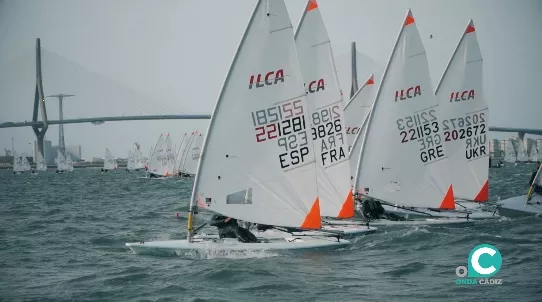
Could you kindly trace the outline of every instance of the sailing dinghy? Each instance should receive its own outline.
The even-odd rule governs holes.
[[[23,154],[20,156],[18,156],[13,150],[13,168],[14,174],[19,174],[24,173],[25,169],[23,162]]]
[[[198,131],[194,131],[191,136],[184,151],[184,155],[180,164],[179,169],[179,176],[189,178],[197,174],[197,169],[203,143],[203,138],[202,134]]]
[[[166,151],[166,140],[162,134],[161,134],[152,152],[149,162],[146,176],[139,178],[146,179],[157,179],[164,180],[171,175],[168,169],[168,159]]]
[[[357,169],[357,160],[360,154],[361,149],[352,150],[352,146],[357,135],[360,131],[362,139],[365,131],[366,127],[365,119],[366,120],[370,112],[370,110],[374,101],[374,94],[375,90],[374,86],[374,74],[372,74],[365,83],[353,96],[344,107],[344,112],[346,128],[346,132],[350,157],[356,160],[351,160],[351,172],[354,173]],[[361,147],[361,144],[356,145]]]
[[[175,167],[172,174],[176,175],[181,176],[179,172],[182,165],[183,156],[184,156],[188,143],[189,138],[191,138],[193,134],[189,137],[187,133],[185,133],[181,141],[181,143],[178,150],[175,161]]]
[[[505,156],[504,160],[505,162],[514,163],[517,161],[516,152],[515,150],[511,139],[505,141]]]
[[[67,169],[66,160],[64,156],[61,152],[59,148],[57,151],[57,157],[55,158],[55,162],[57,166],[56,174],[57,173],[63,173],[67,171]]]
[[[417,216],[425,214],[434,217],[466,217],[467,214],[470,219],[481,219],[498,218],[494,211],[483,211],[481,204],[488,201],[489,150],[488,127],[488,106],[485,100],[482,88],[483,61],[473,21],[470,20],[443,74],[435,92],[438,104],[439,118],[441,118],[444,142],[449,164],[453,167],[450,172],[455,198],[460,208],[454,210],[428,209],[415,208],[416,212],[410,209],[384,206],[385,211],[403,215]]]
[[[47,170],[47,166],[44,159],[42,154],[40,153],[42,152],[38,152],[37,155],[36,170],[39,171],[45,171]]]
[[[363,138],[358,134],[354,142],[353,150],[356,144],[361,144],[361,151],[355,175],[354,185],[357,195],[369,200],[363,203],[370,206],[370,200],[377,200],[389,205],[398,205],[405,207],[455,209],[452,181],[449,176],[449,167],[438,105],[432,88],[425,50],[417,29],[412,13],[409,9],[385,70],[384,75],[377,91],[375,101],[367,119],[367,128]],[[430,223],[455,223],[467,220],[459,218],[441,218]],[[392,224],[413,224],[421,222],[397,221]],[[364,209],[371,208],[365,205]]]
[[[208,239],[194,238],[194,213],[196,206],[241,220],[259,224],[317,230],[321,229],[320,205],[317,190],[315,153],[310,137],[310,117],[300,69],[298,64],[291,22],[283,0],[259,0],[236,53],[213,112],[203,146],[190,202],[187,240],[126,243],[135,252],[155,251],[210,250],[242,251],[249,250],[285,250],[336,247],[348,245],[350,241],[329,237],[292,237],[268,240],[257,243],[243,243],[235,239]]]
[[[113,170],[118,168],[117,162],[116,161],[109,149],[106,148],[105,156],[104,161],[104,165],[102,171],[102,173],[105,173],[109,171],[109,170]]]
[[[536,216],[542,215],[542,164],[537,171],[537,173],[528,191],[527,195],[518,196],[499,201],[497,204],[497,210],[501,216],[516,217],[538,215]]]
[[[310,117],[311,132],[317,164],[317,181],[321,215],[325,217],[325,221],[337,219],[348,219],[354,217],[355,213],[354,202],[350,180],[351,176],[347,135],[343,100],[335,65],[333,53],[329,37],[316,0],[309,0],[302,16],[295,35],[295,40],[299,63],[307,94],[307,99]],[[342,229],[350,235],[361,235],[374,232],[377,228],[369,228],[365,226],[338,226],[322,225],[323,230],[342,232]]]

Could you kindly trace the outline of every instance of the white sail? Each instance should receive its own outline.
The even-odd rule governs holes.
[[[127,165],[126,169],[129,170],[134,170],[135,168],[135,163],[136,159],[135,157],[135,153],[133,153],[130,149],[129,152],[127,160]]]
[[[504,160],[511,163],[516,162],[517,157],[516,156],[516,152],[514,148],[513,143],[511,139],[504,141],[505,143],[505,156]]]
[[[36,166],[36,170],[41,171],[45,171],[47,170],[47,166],[41,153],[39,152],[37,153]]]
[[[343,105],[339,82],[337,77],[330,40],[317,4],[316,0],[309,0],[295,35],[295,40],[299,63],[304,81],[310,117],[311,132],[318,170],[317,181],[321,215],[330,217],[349,218],[355,216],[354,203],[350,181],[350,171]]]
[[[135,145],[134,157],[134,169],[136,169],[136,170],[145,168],[146,162],[141,151],[140,146],[137,142],[133,144]]]
[[[106,149],[103,169],[106,170],[112,170],[117,168],[117,164],[115,159],[109,149]]]
[[[322,226],[317,191],[315,157],[311,140],[308,109],[301,73],[297,58],[291,22],[283,0],[259,0],[257,4],[233,61],[214,109],[205,140],[192,195],[192,202],[197,202],[199,206],[239,219],[262,224],[318,229]]]
[[[530,161],[534,162],[538,160],[538,152],[536,144],[532,144],[530,151],[529,157],[529,161]]]
[[[525,145],[523,140],[519,138],[515,140],[516,145],[517,159],[518,162],[524,162],[528,161],[528,158]]]
[[[435,93],[439,107],[439,117],[442,121],[442,127],[448,161],[453,168],[450,172],[455,198],[484,202],[488,201],[489,148],[488,129],[488,106],[485,99],[482,87],[483,61],[473,21],[470,20],[443,74]]]
[[[70,171],[69,172],[73,171],[74,167],[73,166],[73,162],[71,158],[71,155],[68,153],[66,153],[66,158],[65,156],[66,160],[65,162],[66,166],[66,171]]]
[[[165,153],[167,161],[165,176],[172,175],[175,168],[175,151],[173,147],[172,137],[168,134],[166,138],[166,149]]]
[[[57,166],[57,170],[60,171],[67,171],[66,160],[64,156],[60,151],[60,149],[58,149],[57,152],[57,157],[55,158],[55,162]]]
[[[149,164],[149,172],[159,176],[168,176],[167,172],[167,168],[168,160],[167,162],[166,148],[165,139],[163,135],[160,136],[151,156]]]
[[[437,105],[430,78],[426,53],[410,9],[403,24],[381,82],[369,118],[355,180],[355,191],[370,197],[399,205],[429,208],[455,208],[452,185],[448,176],[449,170]]]
[[[176,175],[181,171],[183,164],[184,157],[186,149],[188,145],[188,141],[189,139],[193,134],[190,137],[186,132],[183,136],[182,140],[177,153],[175,163],[175,168],[173,172],[175,176]]]
[[[374,102],[374,75],[371,75],[364,85],[360,88],[346,105],[344,109],[347,133],[347,138],[349,146],[350,168],[351,174],[352,176],[350,181],[352,186],[354,181],[354,174],[356,173],[362,145],[365,135],[367,125],[368,117]]]
[[[346,128],[346,133],[349,146],[349,152],[350,152],[355,139],[358,133],[362,132],[362,125],[364,121],[368,116],[371,108],[374,102],[375,85],[374,84],[374,74],[372,74],[365,83],[354,95],[347,103],[344,109]],[[359,153],[355,154],[351,154],[353,158],[359,158]],[[351,172],[354,173],[355,169]]]
[[[538,161],[542,161],[542,140],[537,140],[537,144],[538,156],[537,155]]]
[[[16,155],[18,154],[14,151],[12,151],[13,155],[13,171],[16,172],[20,172],[25,171],[23,163],[23,155]]]
[[[200,158],[204,138],[200,132],[195,131],[189,147],[186,150],[186,154],[184,160],[183,165],[180,172],[192,175],[195,175],[197,172],[198,163]]]

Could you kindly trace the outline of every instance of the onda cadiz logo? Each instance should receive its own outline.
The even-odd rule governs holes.
[[[469,254],[467,266],[469,267],[459,266],[456,269],[456,276],[457,274],[456,284],[461,285],[466,284],[471,285],[480,284],[487,285],[502,284],[502,279],[488,278],[497,274],[501,267],[502,263],[502,256],[497,248],[488,244],[482,244],[473,248]]]

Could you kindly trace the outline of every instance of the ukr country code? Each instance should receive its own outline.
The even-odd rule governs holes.
[[[427,164],[444,158],[445,156],[442,137],[439,133],[440,130],[438,120],[436,116],[436,107],[431,107],[416,112],[412,115],[397,119],[396,124],[399,131],[399,137],[401,144],[416,142],[419,146],[419,159],[425,164]]]
[[[255,132],[255,136],[256,142],[261,143],[269,141],[276,141],[277,146],[283,151],[278,155],[278,160],[282,169],[290,168],[302,164],[308,160],[309,156],[308,138],[306,128],[306,124],[302,100],[298,99],[284,102],[271,107],[251,112],[251,115]]]
[[[337,163],[345,159],[346,159],[345,142],[342,132],[342,121],[340,113],[340,108],[338,104],[333,104],[331,105],[317,110],[311,114],[312,120],[312,125],[311,129],[312,133],[312,138],[316,145],[320,147],[320,152],[319,156],[323,166],[326,167]]]
[[[488,151],[486,146],[487,140],[487,113],[483,111],[469,113],[462,117],[452,118],[442,121],[445,140],[446,142],[461,140],[465,140],[465,158],[468,160],[473,160],[478,158],[488,156]]]

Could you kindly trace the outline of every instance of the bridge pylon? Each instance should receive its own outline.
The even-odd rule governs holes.
[[[38,152],[45,158],[44,149],[44,140],[45,134],[48,128],[48,122],[45,104],[42,81],[41,62],[41,47],[40,38],[36,38],[36,82],[34,104],[33,114],[32,121],[37,123],[38,119],[38,111],[41,111],[42,125],[33,125],[32,128],[36,136],[37,140],[37,144]]]

